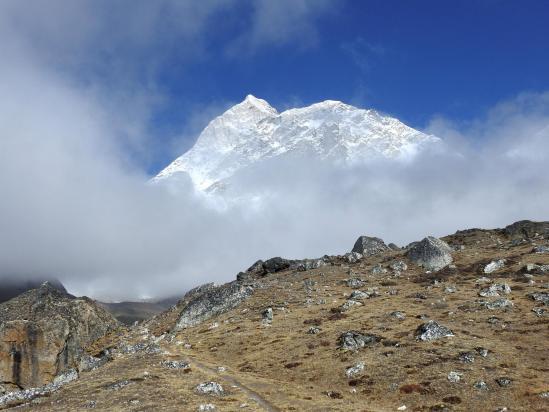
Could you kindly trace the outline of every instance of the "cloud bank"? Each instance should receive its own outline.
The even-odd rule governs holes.
[[[232,179],[229,193],[246,199],[220,211],[195,192],[189,180],[182,179],[178,196],[148,182],[142,163],[157,142],[148,122],[157,104],[165,99],[154,80],[171,47],[157,51],[159,44],[177,45],[179,59],[198,58],[208,53],[208,42],[202,35],[219,13],[230,13],[237,7],[231,1],[179,2],[130,2],[137,13],[127,15],[122,3],[57,1],[37,4],[30,12],[18,2],[5,1],[0,4],[0,33],[4,48],[0,71],[0,277],[59,277],[72,292],[110,299],[170,295],[207,281],[226,281],[257,259],[274,256],[309,257],[348,251],[359,234],[371,234],[401,244],[432,234],[443,235],[468,226],[501,226],[521,218],[548,219],[549,177],[545,170],[549,160],[549,93],[524,94],[501,104],[469,124],[456,124],[438,117],[427,126],[428,131],[445,139],[445,150],[422,154],[409,164],[377,163],[349,169],[333,168],[313,160],[296,162],[284,158],[241,173]],[[243,33],[252,33],[247,47],[262,44],[278,45],[304,35],[298,32],[272,33],[260,21],[283,12],[269,2],[249,3],[251,22],[227,44],[238,44]],[[289,22],[307,30],[314,40],[316,18],[331,10],[328,2],[313,10],[312,2],[302,1]],[[145,67],[135,67],[148,58],[153,62]]]

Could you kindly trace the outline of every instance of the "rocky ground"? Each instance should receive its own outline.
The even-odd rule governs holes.
[[[549,411],[549,223],[520,222],[501,230],[467,230],[439,239],[427,238],[404,249],[386,246],[380,239],[366,238],[356,242],[352,254],[305,261],[271,260],[257,263],[237,276],[239,280],[222,287],[207,285],[191,292],[172,309],[136,327],[117,329],[87,349],[98,364],[90,370],[41,395],[3,402],[5,407],[19,404],[18,410],[52,410],[212,411]]]

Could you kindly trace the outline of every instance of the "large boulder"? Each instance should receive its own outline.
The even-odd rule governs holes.
[[[201,290],[196,290],[192,293],[191,298],[177,305],[182,308],[174,330],[178,330],[197,325],[213,317],[221,314],[235,308],[253,293],[253,288],[237,281],[218,286],[209,286]]]
[[[419,242],[415,242],[409,246],[407,254],[408,258],[414,263],[419,266],[421,266],[428,270],[437,271],[449,265],[453,260],[451,255],[452,251],[451,247],[445,242],[437,238],[429,236]]]
[[[391,250],[384,242],[382,239],[376,237],[360,236],[355,243],[353,247],[352,251],[360,254],[366,257],[381,254],[387,251]]]
[[[86,347],[120,325],[107,311],[88,298],[77,298],[52,286],[46,282],[37,289],[30,290],[15,298],[0,304],[0,381],[21,388],[39,387],[51,383],[56,377],[72,368],[77,368]]]
[[[549,221],[540,222],[536,222],[527,220],[523,220],[514,223],[505,227],[503,231],[506,235],[512,238],[532,238],[537,235],[541,236],[545,238],[549,238]]]

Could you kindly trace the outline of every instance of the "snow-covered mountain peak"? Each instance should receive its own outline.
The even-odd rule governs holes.
[[[187,173],[197,188],[203,190],[230,177],[240,170],[267,159],[289,154],[326,160],[328,164],[357,164],[373,158],[403,159],[410,158],[426,145],[440,141],[435,137],[418,131],[389,116],[383,115],[372,109],[363,110],[336,100],[328,100],[305,107],[286,110],[280,113],[265,100],[248,95],[244,100],[211,121],[198,138],[194,146],[157,175],[154,181],[163,181],[179,173]]]

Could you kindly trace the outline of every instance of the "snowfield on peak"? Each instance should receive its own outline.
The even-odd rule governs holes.
[[[213,187],[242,169],[268,159],[284,155],[294,155],[324,160],[340,165],[351,165],[363,163],[376,158],[407,160],[414,157],[423,148],[441,141],[437,137],[420,132],[391,117],[382,115],[374,110],[360,109],[338,101],[327,100],[307,107],[290,109],[280,113],[264,100],[248,95],[244,101],[234,106],[210,122],[199,136],[194,146],[159,173],[152,181],[157,182],[167,181],[182,173],[188,174],[196,188],[203,191]]]

